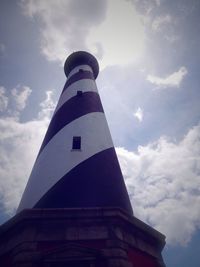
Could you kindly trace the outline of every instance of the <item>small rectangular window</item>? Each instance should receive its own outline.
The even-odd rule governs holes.
[[[80,90],[77,91],[77,96],[82,96],[83,92]]]
[[[72,149],[75,150],[80,150],[81,148],[81,137],[79,136],[74,136],[73,139]]]

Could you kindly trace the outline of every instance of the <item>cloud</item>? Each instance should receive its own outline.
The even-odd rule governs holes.
[[[106,10],[106,0],[99,1],[87,0],[83,1],[61,0],[57,1],[51,0],[36,1],[28,0],[21,0],[21,6],[25,15],[33,19],[35,17],[40,19],[41,47],[42,52],[48,60],[53,61],[58,61],[62,63],[65,61],[67,55],[72,52],[78,50],[83,50],[87,49],[86,42],[86,38],[90,30],[102,21],[104,18]]]
[[[9,118],[0,119],[0,198],[4,211],[8,214],[13,214],[18,205],[20,199],[27,181],[29,175],[31,171],[32,165],[35,159],[40,145],[42,141],[42,136],[44,135],[47,125],[46,121],[38,120],[22,123],[18,121],[12,117],[7,117]]]
[[[156,32],[160,32],[162,29],[162,27],[172,22],[172,19],[170,15],[168,14],[165,15],[156,17],[153,21],[152,24],[152,30]]]
[[[50,116],[51,118],[52,113],[55,109],[55,103],[52,98],[53,92],[54,91],[49,90],[47,91],[46,92],[46,99],[42,102],[40,103],[41,111],[39,111],[38,117],[42,119],[46,119],[49,120]]]
[[[12,97],[13,95],[13,100],[15,103],[17,110],[21,111],[22,110],[26,107],[27,100],[30,95],[32,91],[28,86],[20,86],[18,85],[17,87],[12,89],[11,91]]]
[[[10,94],[9,96],[9,91],[7,90],[2,86],[0,86],[0,112],[5,115],[17,118],[19,115],[20,111],[21,111],[26,107],[27,101],[32,91],[28,86],[22,85],[24,86],[17,85],[15,88],[11,89]]]
[[[145,221],[166,235],[168,244],[177,244],[186,245],[190,240],[192,235],[200,226],[200,153],[199,149],[200,145],[200,124],[191,129],[183,139],[178,143],[169,142],[166,137],[162,137],[158,140],[145,146],[139,146],[137,152],[128,151],[123,148],[117,148],[117,152],[133,206],[134,211],[136,216]]]
[[[20,122],[20,117],[22,110],[26,104],[26,100],[31,90],[29,87],[24,86],[22,91],[13,90],[11,97],[15,98],[18,109],[19,112],[8,110],[6,115],[0,119],[0,199],[2,204],[1,206],[4,212],[11,215],[15,212],[23,192],[28,178],[30,174],[33,163],[36,158],[40,146],[49,122],[51,111],[54,106],[52,99],[52,95],[51,91],[47,91],[45,100],[40,103],[41,109],[38,114],[38,118],[25,122]]]
[[[140,121],[138,122],[142,122],[143,118],[143,111],[139,106],[136,111],[133,115]]]
[[[4,87],[2,86],[0,86],[0,112],[2,112],[7,108],[8,104],[8,98],[5,94],[5,90],[6,91]]]
[[[159,7],[161,3],[160,4],[160,0],[147,0],[149,1],[145,0],[130,0],[132,1],[134,5],[141,14],[145,15],[149,15],[155,8]]]
[[[109,65],[123,65],[138,61],[144,56],[145,51],[144,28],[139,15],[136,11],[135,7],[129,1],[113,0],[108,0],[108,6],[105,20],[98,26],[92,29],[88,36],[87,43],[90,48],[92,47],[94,52],[96,51],[95,44],[100,44],[102,48],[103,54],[102,60],[100,62],[102,68]]]
[[[179,36],[176,34],[177,35],[173,34],[165,34],[164,36],[167,41],[172,44],[179,40],[180,38],[180,36]]]
[[[18,116],[19,111],[21,111],[26,107],[27,101],[32,91],[28,86],[22,85],[24,86],[17,85],[15,88],[11,89],[11,93],[10,97],[8,97],[8,93],[4,87],[2,86],[0,86],[0,110],[1,112],[5,112],[10,115],[13,116]]]
[[[187,67],[182,66],[179,70],[175,72],[164,78],[161,78],[157,76],[149,75],[147,76],[147,80],[153,84],[157,85],[160,88],[175,87],[179,87],[183,79],[186,75],[188,72],[186,68]]]
[[[177,25],[178,19],[172,18],[172,16],[168,14],[164,14],[166,15],[161,15],[154,18],[151,25],[151,28],[154,33],[161,33],[161,36],[171,44],[173,44],[179,40],[180,38],[179,32],[177,29]]]
[[[80,1],[61,0],[57,1],[49,0],[38,1],[26,0],[21,0],[21,6],[25,15],[33,19],[38,17],[40,22],[41,44],[41,50],[43,55],[50,61],[58,61],[63,64],[67,55],[76,50],[87,50],[94,54],[100,61],[101,67],[117,64],[126,64],[139,59],[144,54],[144,29],[139,17],[132,3],[128,1],[118,0],[110,0],[94,1],[90,0]]]

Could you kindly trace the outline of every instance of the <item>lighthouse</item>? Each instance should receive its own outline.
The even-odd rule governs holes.
[[[38,154],[15,216],[0,227],[0,266],[15,267],[54,267],[58,266],[66,267],[165,267],[161,253],[165,244],[165,236],[134,216],[133,212],[108,126],[95,81],[99,72],[99,66],[95,57],[86,51],[79,51],[71,54],[65,62],[64,71],[67,78],[64,88],[61,94]]]
[[[46,208],[115,207],[121,208],[128,213],[132,215],[132,209],[118,161],[101,102],[95,80],[97,78],[99,70],[98,62],[94,56],[84,51],[80,51],[72,54],[68,57],[65,63],[64,70],[67,77],[67,81],[62,92],[38,155],[17,212],[27,208]]]

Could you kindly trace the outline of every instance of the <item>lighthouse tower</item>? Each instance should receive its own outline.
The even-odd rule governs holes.
[[[19,207],[18,212],[26,208],[48,208],[103,207],[116,207],[121,208],[128,213],[132,215],[132,210],[129,198],[126,189],[113,144],[95,81],[99,71],[98,61],[91,54],[82,51],[71,54],[66,60],[64,70],[68,79],[65,85],[41,147]]]
[[[80,51],[72,54],[67,58],[64,68],[67,80],[50,123],[37,157],[16,214],[13,218],[0,227],[0,266],[12,267],[69,267],[165,267],[161,253],[165,243],[165,237],[160,233],[135,217],[133,212],[106,120],[104,112],[95,82],[99,71],[98,63],[94,56],[84,51]]]

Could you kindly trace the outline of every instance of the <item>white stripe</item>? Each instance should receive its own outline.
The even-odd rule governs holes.
[[[89,71],[93,73],[92,68],[88,65],[80,65],[76,67],[72,69],[73,70],[69,73],[68,78],[68,79],[73,75],[78,72],[79,72],[79,70]]]
[[[76,95],[77,95],[77,91],[90,92],[98,92],[97,89],[95,81],[90,79],[81,79],[83,80],[79,80],[70,85],[61,95],[59,101],[55,110],[54,115],[55,115],[58,109],[60,109],[65,102]]]
[[[67,125],[54,136],[41,152],[35,164],[30,177],[19,207],[18,212],[25,208],[32,208],[51,187],[61,178],[76,166],[90,157],[106,149],[113,147],[113,144],[106,120],[105,114],[98,112],[88,114],[77,119]],[[73,136],[81,136],[81,151],[72,151],[72,142]]]

